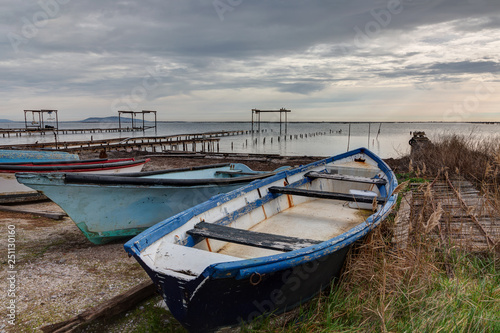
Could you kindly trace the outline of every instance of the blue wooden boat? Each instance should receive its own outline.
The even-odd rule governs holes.
[[[207,200],[214,195],[230,191],[257,179],[269,176],[274,173],[253,170],[242,164],[231,164],[227,163],[197,167],[115,175],[76,174],[72,173],[42,174],[16,174],[17,180],[21,183],[44,194],[63,209],[71,218],[90,241],[96,244],[102,244],[120,238],[134,236],[160,221]]]
[[[39,151],[17,150],[0,150],[0,163],[15,163],[38,162],[67,161],[72,160],[79,160],[79,156],[76,154],[71,154],[66,152],[54,151]]]
[[[253,320],[262,315],[287,311],[307,301],[329,285],[339,274],[348,250],[352,243],[366,235],[388,215],[398,196],[392,193],[398,184],[395,175],[379,157],[363,147],[346,153],[278,174],[209,200],[159,223],[126,243],[125,250],[139,262],[159,289],[169,309],[179,322],[192,332],[204,332]]]

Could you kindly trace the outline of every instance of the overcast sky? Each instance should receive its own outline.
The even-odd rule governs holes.
[[[157,110],[159,120],[211,121],[228,120],[251,120],[251,109],[291,109],[290,121],[500,121],[500,85],[498,75],[500,68],[500,0],[193,0],[93,1],[71,0],[12,1],[0,0],[0,30],[2,37],[0,45],[0,118],[23,119],[23,109],[59,109],[59,120],[78,120],[93,116],[114,116],[120,110]],[[279,116],[267,115],[262,120],[272,120]]]

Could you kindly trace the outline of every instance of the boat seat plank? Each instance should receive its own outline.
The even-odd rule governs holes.
[[[187,233],[192,236],[196,236],[206,238],[210,238],[223,241],[267,249],[287,252],[299,249],[321,243],[321,241],[284,236],[246,230],[240,229],[214,224],[212,223],[201,222],[195,225],[194,229],[188,230]]]
[[[336,180],[363,183],[379,185],[385,185],[387,182],[387,180],[379,178],[370,178],[358,176],[345,175],[341,174],[335,174],[316,172],[312,171],[305,174],[306,177],[317,179],[318,178]]]
[[[311,197],[317,198],[339,200],[355,202],[364,203],[372,203],[374,198],[374,197],[363,195],[342,193],[321,191],[286,187],[273,186],[273,187],[268,188],[269,193],[284,194]],[[377,204],[384,204],[386,199],[380,198],[376,198]]]

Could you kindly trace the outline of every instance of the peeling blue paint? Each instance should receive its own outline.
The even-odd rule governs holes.
[[[79,160],[79,156],[76,154],[71,154],[66,152],[54,151],[39,151],[17,150],[0,150],[0,163],[20,163],[41,162],[62,161]]]

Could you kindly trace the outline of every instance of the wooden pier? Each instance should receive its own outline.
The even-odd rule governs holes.
[[[120,128],[91,128],[69,129],[30,129],[20,128],[4,129],[0,129],[0,134],[3,138],[18,137],[26,136],[43,135],[64,134],[83,134],[90,133],[88,134],[97,133],[132,132],[139,131],[143,131],[143,128],[139,127],[124,127]]]
[[[87,152],[131,150],[147,150],[153,152],[158,152],[167,150],[176,151],[182,151],[219,152],[220,147],[219,142],[221,137],[248,134],[249,131],[240,130],[238,131],[231,131],[211,132],[192,134],[181,134],[166,136],[138,137],[106,139],[101,140],[71,141],[60,141],[36,143],[32,144],[8,145],[1,145],[0,149],[52,149],[63,150],[69,152]]]

